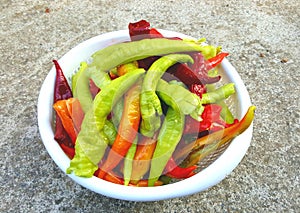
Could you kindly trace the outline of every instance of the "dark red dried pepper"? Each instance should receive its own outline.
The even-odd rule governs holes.
[[[65,100],[69,98],[73,97],[72,91],[64,74],[57,60],[53,60],[56,70],[56,75],[54,93],[54,103],[59,100]]]
[[[223,59],[229,54],[227,53],[220,53],[211,59],[205,60],[201,53],[197,52],[198,53],[191,53],[191,54],[195,62],[190,66],[183,64],[177,64],[171,67],[168,71],[170,73],[187,85],[189,87],[194,84],[198,84],[203,85],[213,83],[215,83],[219,81],[221,77],[220,76],[212,77],[208,77],[208,71],[220,64]],[[131,23],[128,25],[130,37],[132,41],[140,40],[146,38],[160,38],[164,36],[154,28],[150,28],[150,23],[145,20],[141,20],[135,23]],[[160,56],[151,57],[139,61],[139,67],[146,69],[150,68],[148,67]],[[166,80],[171,80],[170,76],[166,77]],[[180,39],[178,38],[169,38],[172,39]]]
[[[140,20],[140,21],[133,23],[129,23],[128,27],[129,31],[129,36],[130,34],[131,41],[135,41],[143,39],[147,37],[149,37],[148,36],[150,32],[150,23],[145,20]]]
[[[54,92],[54,103],[58,101],[59,100],[65,100],[69,98],[73,97],[72,91],[62,70],[57,60],[53,60],[56,70],[56,74]],[[57,114],[56,112],[56,116],[55,131],[54,138],[60,145],[63,150],[69,157],[73,157],[74,155],[74,146],[71,139],[70,138],[63,126],[61,120]]]
[[[129,23],[128,28],[129,30],[129,34],[132,41],[135,41],[147,38],[161,38],[164,36],[154,28],[150,28],[150,23],[145,20],[140,20],[140,21],[133,23]]]
[[[194,84],[204,85],[207,84],[215,83],[219,81],[221,77],[220,76],[212,77],[208,76],[208,71],[213,68],[211,67],[217,65],[217,61],[213,60],[213,59],[217,58],[220,64],[220,57],[216,58],[216,57],[212,58],[210,62],[208,63],[204,58],[201,53],[191,53],[192,56],[194,60],[194,64],[190,65],[179,63],[173,66],[166,71],[182,81],[185,84],[189,87],[190,87]]]

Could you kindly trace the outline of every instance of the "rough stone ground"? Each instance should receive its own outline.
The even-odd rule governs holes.
[[[162,212],[299,212],[300,197],[299,190],[299,122],[299,78],[300,1],[295,0],[273,1],[269,0],[239,1],[228,0],[182,1],[168,0],[164,1],[130,0],[95,1],[75,0],[35,1],[31,0],[19,1],[2,0],[0,11],[0,72],[0,119],[0,169],[0,212]],[[239,72],[250,94],[253,103],[257,108],[252,142],[247,154],[237,168],[219,184],[204,192],[187,197],[149,203],[141,203],[116,200],[96,194],[74,183],[54,164],[43,145],[38,131],[37,118],[37,99],[41,85],[52,65],[52,59],[60,57],[77,44],[89,38],[102,33],[127,28],[127,24],[145,18],[155,27],[185,33],[195,37],[206,37],[209,43],[220,45],[231,54],[229,59]]]

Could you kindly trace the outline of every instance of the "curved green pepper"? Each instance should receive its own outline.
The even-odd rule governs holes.
[[[89,85],[89,81],[90,77],[87,73],[87,67],[83,68],[85,69],[80,70],[75,78],[74,82],[76,82],[75,86],[73,86],[74,90],[74,97],[78,98],[79,101],[83,111],[85,112],[83,113],[87,113],[92,106],[93,100],[90,90]],[[77,81],[75,81],[76,79],[77,77]]]
[[[85,62],[81,62],[80,65],[79,69],[72,77],[72,88],[73,96],[76,97],[77,97],[76,91],[77,93],[76,89],[78,78],[81,74],[88,66],[89,65]]]
[[[107,71],[119,65],[138,60],[146,58],[150,56],[159,56],[177,52],[189,52],[196,51],[200,52],[204,51],[208,55],[215,54],[215,47],[211,48],[205,47],[205,45],[199,44],[196,42],[180,40],[174,40],[163,38],[156,38],[154,39],[145,39],[137,41],[127,42],[115,44],[107,47],[96,52],[92,56],[93,60],[92,65],[97,67],[102,71]]]
[[[110,120],[106,120],[105,124],[103,128],[103,131],[106,136],[108,140],[108,145],[112,145],[117,135],[117,130],[114,123]]]
[[[68,175],[73,172],[78,176],[87,177],[91,177],[98,167],[97,165],[102,158],[104,154],[109,140],[103,131],[98,130],[95,124],[95,119],[92,107],[85,115],[81,126],[81,130],[78,135],[76,140],[75,147],[75,155],[70,164],[69,168],[67,170]]]
[[[124,160],[123,176],[124,178],[124,185],[128,185],[130,181],[131,175],[132,173],[133,161],[137,147],[137,145],[138,137],[136,137],[134,141],[128,151]]]
[[[140,130],[143,135],[150,137],[152,137],[155,132],[160,126],[160,117],[162,114],[162,110],[160,101],[155,92],[158,82],[166,70],[171,66],[178,62],[186,63],[188,62],[193,63],[193,59],[189,55],[183,54],[171,54],[162,57],[154,62],[149,69],[146,74],[143,83],[142,87],[141,100],[141,114],[142,118]]]
[[[220,100],[216,102],[216,103],[222,107],[221,114],[220,114],[222,118],[226,123],[231,124],[234,122],[234,117],[232,113],[227,105],[224,101],[225,100]],[[207,89],[208,92],[212,92],[216,90],[215,86],[212,84],[208,84],[206,85]]]
[[[191,92],[182,86],[181,85],[172,83],[172,84],[160,79],[156,88],[158,96],[168,105],[174,108],[179,108],[179,109],[183,114],[187,115],[191,115],[194,119],[199,120],[204,109],[204,108],[200,99],[197,95]]]
[[[213,91],[202,94],[202,96],[201,100],[202,104],[206,104],[215,103],[219,101],[227,98],[231,95],[235,93],[235,88],[234,83],[229,83],[220,87]]]
[[[164,121],[160,130],[158,138],[156,147],[151,161],[151,165],[148,183],[149,186],[154,186],[154,184],[162,174],[163,171],[166,165],[173,153],[177,145],[181,138],[183,131],[185,118],[178,108],[169,107]]]
[[[122,76],[115,79],[108,85],[97,94],[94,100],[93,108],[94,112],[95,119],[96,125],[100,132],[103,128],[108,115],[112,110],[112,109],[115,104],[130,87],[145,73],[145,69],[136,69],[136,70],[129,72]]]
[[[93,81],[98,88],[102,89],[109,84],[110,84],[111,80],[111,79],[108,73],[98,70],[97,69],[94,65],[93,67],[88,67],[87,72],[87,74]]]

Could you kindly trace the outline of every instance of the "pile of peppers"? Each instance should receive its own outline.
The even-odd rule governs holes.
[[[79,71],[72,77],[72,89],[70,86],[58,62],[53,60],[56,70],[56,76],[53,107],[56,113],[55,128],[55,139],[66,154],[71,160],[67,173],[73,173],[78,176],[87,177],[95,176],[117,184],[133,186],[156,186],[167,184],[173,179],[183,179],[193,176],[196,172],[199,161],[217,150],[220,146],[230,143],[232,139],[247,129],[253,120],[255,107],[251,106],[241,120],[235,119],[224,101],[228,97],[235,93],[234,84],[230,83],[217,88],[213,85],[222,78],[215,74],[216,68],[229,53],[221,52],[221,48],[201,44],[205,40],[197,41],[186,41],[180,38],[166,38],[155,29],[150,27],[150,23],[142,20],[128,25],[131,42],[113,45],[98,51],[92,55],[93,60],[91,64],[82,61]]]

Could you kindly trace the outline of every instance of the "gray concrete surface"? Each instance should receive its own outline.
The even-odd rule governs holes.
[[[222,1],[211,0],[198,1],[118,0],[104,1],[88,0],[36,1],[32,0],[18,1],[1,0],[0,17],[0,64],[1,68],[0,83],[0,115],[1,119],[0,130],[0,212],[221,212],[299,212],[299,141],[299,78],[300,1],[296,0],[273,1],[269,0],[241,1],[226,0]],[[204,192],[186,197],[150,203],[140,203],[115,200],[89,191],[71,181],[53,162],[43,146],[38,130],[37,119],[37,99],[41,85],[52,65],[52,59],[60,57],[77,44],[89,38],[102,33],[127,28],[127,23],[146,18],[154,27],[177,31],[196,37],[206,37],[210,44],[218,44],[231,53],[229,59],[239,72],[249,91],[253,104],[257,106],[253,140],[247,154],[237,168],[219,184]]]

